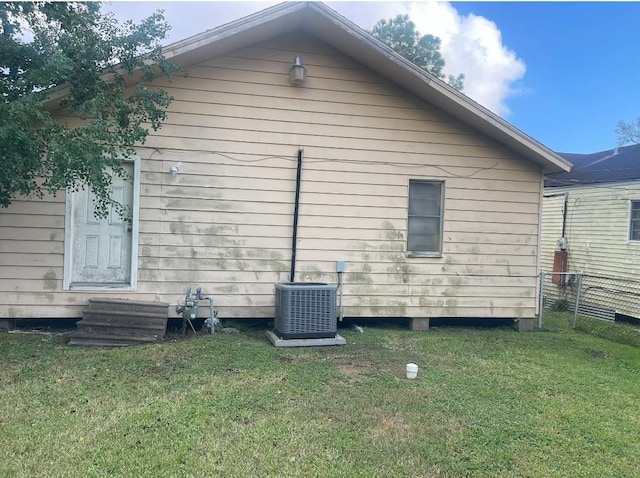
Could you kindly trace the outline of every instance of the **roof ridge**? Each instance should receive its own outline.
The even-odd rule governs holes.
[[[570,170],[571,163],[506,120],[403,57],[363,29],[322,2],[284,2],[163,47],[166,59],[183,67],[192,65],[298,30],[302,30],[357,61],[374,73],[390,81],[426,103],[431,105],[478,132],[491,138],[521,157],[538,165],[543,173]],[[66,93],[62,90],[47,102],[51,109],[55,109],[57,101]],[[133,83],[135,79],[130,77],[129,82]]]

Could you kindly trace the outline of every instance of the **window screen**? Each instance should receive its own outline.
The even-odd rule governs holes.
[[[409,194],[407,248],[407,253],[441,254],[442,250],[443,191],[444,183],[436,181],[409,180]]]
[[[631,201],[629,239],[633,241],[640,241],[640,201]]]

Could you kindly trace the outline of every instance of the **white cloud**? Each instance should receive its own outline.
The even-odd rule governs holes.
[[[444,73],[456,76],[460,73],[464,73],[465,77],[463,92],[476,101],[501,116],[508,116],[510,112],[507,102],[509,98],[520,92],[513,86],[525,75],[526,65],[515,53],[502,43],[501,32],[495,23],[483,17],[472,14],[464,16],[459,14],[454,4],[438,1],[418,2],[341,2],[329,3],[332,7],[365,29],[370,30],[378,20],[392,18],[399,14],[408,14],[411,19],[422,34],[430,33],[441,38],[441,52],[446,62]]]
[[[465,79],[463,92],[470,97],[487,108],[502,116],[507,116],[510,112],[506,102],[508,98],[518,93],[513,84],[524,77],[526,64],[502,43],[501,33],[495,23],[483,17],[472,14],[465,16],[460,15],[451,4],[442,2],[421,2],[409,4],[408,13],[421,33],[430,33],[441,38],[441,52],[446,62],[445,74],[453,74],[464,73]]]

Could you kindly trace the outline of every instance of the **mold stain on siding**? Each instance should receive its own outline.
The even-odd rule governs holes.
[[[238,227],[237,223],[232,225],[213,225],[208,227],[202,231],[206,234],[211,235],[224,236],[222,235],[237,234],[238,232]]]
[[[404,243],[396,242],[382,242],[377,248],[381,251],[397,251],[404,252]]]
[[[428,276],[420,280],[420,284],[423,285],[439,285],[443,283],[444,282],[444,278],[440,276]]]
[[[370,296],[365,299],[365,301],[371,310],[371,312],[377,315],[381,313],[385,308],[383,307],[379,298],[374,296]]]
[[[482,265],[475,266],[471,265],[466,265],[463,271],[467,274],[482,274],[484,273],[484,269]]]
[[[510,262],[508,258],[501,258],[501,257],[496,259],[496,263],[505,265],[506,267],[508,277],[509,276],[511,276],[511,267]]]
[[[321,282],[323,274],[321,270],[317,266],[313,265],[306,265],[300,268],[300,278],[307,282]]]
[[[373,282],[371,276],[371,267],[367,262],[361,266],[359,271],[355,270],[346,274],[346,282],[350,283],[361,284],[372,284]]]
[[[170,232],[173,234],[186,234],[191,232],[190,228],[187,223],[181,222],[171,222],[169,228],[170,226]]]
[[[404,241],[404,235],[402,231],[396,230],[391,222],[386,220],[382,222],[382,228],[384,231],[383,235],[382,235],[385,240],[390,241]]]
[[[452,276],[450,280],[451,285],[455,286],[459,286],[463,285],[464,282],[464,278],[459,276]]]
[[[214,187],[219,185],[211,178],[209,178],[209,187],[200,187],[176,188],[167,190],[164,195],[168,197],[179,197],[185,195],[185,193],[196,196],[203,199],[216,199],[221,197],[220,192]]]
[[[457,299],[453,298],[449,298],[444,301],[444,308],[446,312],[452,315],[456,315],[457,313]]]
[[[407,313],[406,308],[406,304],[404,301],[398,300],[393,300],[389,301],[389,307],[395,307],[396,309],[395,313],[399,316],[406,316]]]
[[[517,318],[523,317],[525,314],[525,309],[523,304],[521,301],[517,303],[514,309],[514,316]]]
[[[43,277],[44,281],[43,288],[49,290],[56,290],[57,288],[57,279],[55,271],[53,269],[49,269],[44,275]]]
[[[49,302],[49,303],[53,303],[54,299],[54,294],[52,293],[40,293],[35,295],[38,300],[43,300]]]
[[[411,266],[406,263],[395,263],[388,266],[386,270],[389,275],[390,279],[400,283],[407,284],[409,283],[413,272]]]
[[[290,265],[284,262],[282,252],[266,249],[253,249],[249,249],[245,252],[245,256],[250,259],[253,260],[256,265],[263,269],[279,273],[282,272],[288,272]]]
[[[227,285],[219,286],[216,288],[218,293],[223,294],[235,294],[239,292],[239,287],[235,284],[231,284]]]
[[[274,272],[288,272],[289,265],[285,264],[284,262],[267,259],[254,259],[255,264],[262,269],[267,269]]]

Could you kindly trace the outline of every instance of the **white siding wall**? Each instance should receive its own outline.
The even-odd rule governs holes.
[[[296,280],[336,282],[335,260],[346,261],[344,311],[346,316],[481,317],[532,317],[535,313],[541,175],[539,168],[420,101],[332,49],[304,35],[273,40],[187,69],[190,77],[158,82],[174,97],[166,124],[139,149],[142,160],[138,292],[128,294],[61,292],[64,202],[20,202],[0,214],[3,267],[10,266],[0,280],[3,292],[0,316],[78,316],[88,297],[99,295],[161,300],[176,304],[188,286],[200,286],[214,297],[221,317],[270,317],[273,313],[273,284],[289,273],[297,147],[304,147]],[[406,258],[407,195],[409,178],[445,180],[444,252],[442,258]],[[290,86],[287,72],[295,54],[300,54],[309,74],[303,87]],[[54,249],[46,262],[34,261],[27,248],[41,250],[40,244]],[[20,208],[42,208],[49,209],[31,218],[19,213]],[[176,178],[167,173],[174,164],[181,170]],[[40,238],[31,245],[24,241],[27,235]],[[18,269],[24,278],[15,280]]]
[[[604,307],[615,308],[617,312],[640,317],[640,305],[637,298],[640,293],[640,284],[627,282],[640,280],[640,241],[629,241],[630,201],[640,199],[640,182],[628,182],[583,187],[561,188],[548,188],[545,193],[561,193],[568,192],[566,235],[568,239],[568,271],[620,279],[615,281],[589,281],[594,285],[602,286],[611,292],[591,297],[585,295],[583,299]],[[543,205],[543,222],[542,269],[549,272],[553,263],[553,240],[559,238],[558,219],[564,197],[544,198]]]
[[[540,266],[542,271],[549,272],[553,271],[554,253],[558,249],[557,242],[562,236],[563,212],[565,199],[563,193],[558,193],[553,190],[545,190],[545,196],[543,199],[541,237],[541,249]]]

